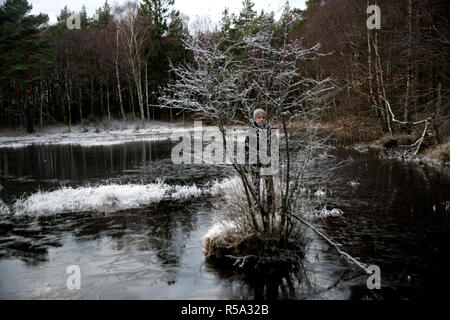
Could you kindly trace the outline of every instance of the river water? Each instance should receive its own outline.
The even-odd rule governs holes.
[[[444,287],[449,258],[449,242],[450,182],[447,176],[415,164],[381,158],[369,152],[360,152],[350,148],[338,147],[308,170],[306,187],[312,195],[318,190],[324,191],[321,195],[312,197],[317,208],[340,209],[344,214],[315,221],[331,238],[342,244],[342,249],[365,264],[379,266],[381,273],[381,289],[369,290],[365,284],[369,276],[341,257],[334,248],[317,238],[309,244],[304,263],[303,279],[251,279],[239,274],[220,271],[204,263],[202,238],[214,224],[211,202],[218,198],[207,193],[197,193],[193,196],[179,197],[162,196],[143,204],[139,186],[147,185],[150,191],[161,187],[161,183],[171,186],[193,186],[206,191],[214,181],[220,181],[234,174],[229,168],[198,165],[174,165],[170,159],[172,146],[169,141],[143,142],[139,141],[119,145],[87,147],[71,145],[37,145],[14,149],[0,148],[0,207],[4,210],[0,217],[0,299],[252,299],[256,298],[283,299],[420,299],[437,297]],[[114,195],[109,209],[95,210],[96,199],[91,199],[85,207],[73,199],[86,191],[94,197],[106,196],[99,191],[103,185],[115,185],[120,194]],[[70,289],[71,273],[68,266],[76,266],[80,272],[80,289]],[[137,202],[121,209],[109,210],[124,196],[123,204]],[[15,206],[19,201],[28,205]]]

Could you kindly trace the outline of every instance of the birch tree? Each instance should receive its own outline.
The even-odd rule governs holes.
[[[113,50],[115,78],[117,87],[117,91],[119,99],[120,113],[122,117],[122,120],[126,120],[126,117],[123,105],[122,93],[122,89],[120,81],[120,73],[119,62],[121,55],[121,48],[119,40],[120,30],[120,20],[115,18],[120,15],[121,8],[117,6],[114,9],[114,23],[110,24],[110,27],[114,27],[115,39],[114,44],[110,44],[110,49]]]
[[[145,118],[144,105],[144,97],[142,85],[142,74],[145,63],[144,44],[148,36],[148,32],[141,20],[144,19],[140,8],[136,2],[128,2],[124,5],[124,9],[120,17],[118,17],[123,40],[126,51],[126,58],[128,63],[130,75],[134,82],[137,92],[139,109],[142,122]]]
[[[116,73],[117,87],[120,105],[120,109],[123,120],[127,119],[126,118],[123,105],[122,95],[122,91],[120,83],[119,68],[119,62],[118,64],[119,56],[119,27],[117,27],[116,32],[116,43],[115,62],[115,69]]]

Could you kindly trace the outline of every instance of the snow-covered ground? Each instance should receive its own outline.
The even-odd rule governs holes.
[[[35,133],[31,134],[24,133],[24,130],[4,130],[0,131],[0,148],[19,148],[34,144],[71,144],[85,146],[91,146],[119,144],[134,141],[143,141],[166,140],[175,132],[186,132],[194,130],[193,123],[185,122],[187,123],[180,122],[172,123],[152,121],[147,121],[143,123],[139,121],[135,122],[112,121],[109,129],[106,122],[96,125],[77,125],[70,128],[66,126],[57,126],[37,128]],[[204,130],[212,129],[212,127],[203,127]]]
[[[65,144],[79,145],[87,147],[91,146],[112,145],[135,141],[148,141],[165,140],[171,137],[172,133],[181,133],[194,131],[194,126],[193,122],[176,122],[172,123],[153,121],[146,121],[143,123],[139,121],[112,121],[109,127],[106,122],[95,125],[77,125],[70,128],[67,126],[49,126],[42,128],[36,128],[36,132],[32,134],[27,134],[23,129],[9,130],[4,129],[0,131],[0,148],[20,148],[35,144],[43,144],[47,145],[52,144],[67,145]],[[201,129],[205,132],[215,132],[219,129],[217,127],[202,125]],[[238,128],[242,133],[246,132],[246,128]]]

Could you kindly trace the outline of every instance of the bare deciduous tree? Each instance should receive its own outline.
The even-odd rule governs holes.
[[[306,121],[316,119],[325,106],[324,99],[333,87],[329,78],[321,80],[311,78],[301,73],[301,65],[318,56],[319,45],[307,49],[298,41],[288,42],[286,31],[283,38],[276,38],[271,31],[262,29],[257,35],[244,38],[243,42],[227,48],[224,44],[226,39],[203,34],[198,34],[187,46],[194,56],[194,64],[171,68],[177,79],[161,94],[160,103],[165,107],[182,109],[190,111],[218,127],[221,134],[224,149],[234,147],[229,145],[226,128],[231,125],[251,124],[253,110],[261,107],[265,109],[272,122],[281,126],[282,154],[280,161],[280,169],[272,181],[263,183],[267,187],[257,190],[251,179],[266,179],[249,173],[245,166],[240,165],[237,155],[232,152],[224,152],[231,157],[231,162],[241,181],[240,199],[226,209],[228,218],[239,225],[244,237],[255,238],[262,244],[261,254],[268,254],[268,248],[275,240],[278,247],[285,248],[291,245],[292,237],[297,236],[297,221],[291,218],[293,214],[300,213],[301,209],[300,197],[304,168],[323,145],[317,135],[317,130],[313,129],[295,133],[295,122],[299,120]],[[246,59],[237,59],[230,52],[237,46],[244,48],[247,53]],[[269,197],[267,183],[272,183],[276,186],[273,196]],[[291,144],[292,135],[297,135],[301,143]]]
[[[148,30],[142,22],[145,18],[140,7],[137,2],[128,1],[124,6],[117,18],[119,27],[122,34],[122,39],[123,43],[126,48],[126,55],[129,67],[130,75],[134,82],[136,88],[140,113],[142,122],[145,118],[144,107],[144,95],[142,87],[142,75],[145,64],[144,44],[149,34]]]

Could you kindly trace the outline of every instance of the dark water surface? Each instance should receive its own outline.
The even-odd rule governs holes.
[[[431,298],[440,294],[445,284],[449,258],[449,229],[450,183],[447,177],[416,165],[383,159],[369,153],[360,153],[350,149],[338,148],[330,157],[317,162],[307,175],[308,188],[313,192],[323,187],[327,194],[315,200],[317,207],[338,208],[344,211],[343,216],[325,218],[318,221],[332,238],[342,244],[342,249],[369,265],[378,265],[381,270],[381,290],[367,290],[366,277],[354,266],[340,258],[336,251],[318,238],[310,243],[304,264],[306,272],[304,280],[250,279],[239,275],[225,274],[205,264],[202,252],[202,238],[213,224],[211,196],[164,201],[139,208],[110,213],[86,212],[59,214],[44,217],[0,215],[0,299],[251,299],[255,298],[326,299],[418,299]],[[167,141],[137,142],[111,146],[88,147],[70,146],[32,146],[16,149],[0,149],[0,199],[10,207],[18,199],[42,191],[55,190],[63,185],[75,187],[85,185],[151,183],[162,179],[168,184],[205,186],[212,181],[231,176],[232,170],[210,166],[174,166],[170,159],[172,145]],[[67,266],[78,265],[81,272],[81,290],[69,290],[66,285],[68,277]]]

